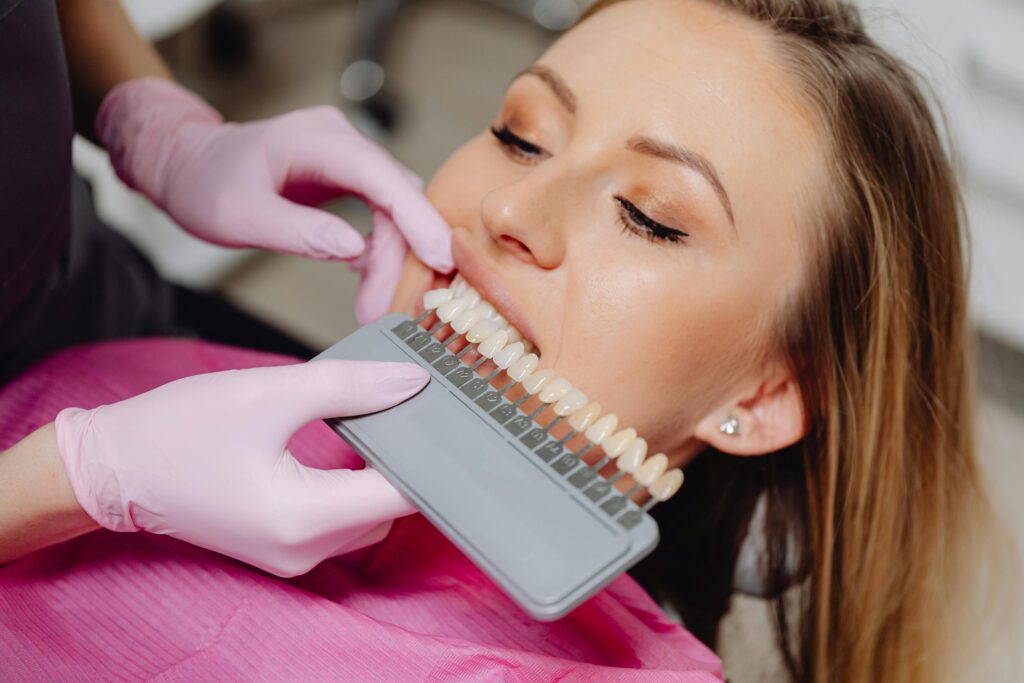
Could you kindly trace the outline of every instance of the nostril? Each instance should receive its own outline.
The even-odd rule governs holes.
[[[532,252],[522,241],[511,236],[502,234],[499,238],[499,243],[507,249],[522,258],[532,258]]]

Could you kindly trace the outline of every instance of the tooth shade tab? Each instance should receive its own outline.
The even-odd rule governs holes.
[[[509,333],[509,337],[510,341],[522,341],[523,337],[519,330],[513,326],[510,325],[506,328]]]
[[[443,303],[437,308],[437,313],[438,317],[442,322],[447,323],[451,321],[457,316],[468,308],[467,302],[462,296]]]
[[[552,403],[559,400],[574,388],[568,381],[560,377],[552,379],[539,393],[540,400],[545,403]]]
[[[500,351],[493,356],[494,363],[503,369],[507,369],[515,362],[524,355],[525,351],[523,344],[517,341],[507,345]]]
[[[609,457],[617,457],[621,455],[629,444],[637,438],[636,430],[632,428],[626,428],[606,438],[602,444],[602,448]],[[643,459],[641,455],[640,462]]]
[[[507,332],[504,330],[498,330],[483,341],[478,347],[478,351],[484,358],[491,358],[507,344]]]
[[[627,444],[619,456],[620,460],[625,458],[624,462],[629,461],[637,462],[637,466],[644,461],[648,451],[648,445],[645,439],[638,436]]]
[[[471,326],[466,335],[467,341],[471,343],[480,343],[492,335],[500,329],[498,325],[491,320],[481,319]]]
[[[589,441],[596,445],[601,445],[604,440],[613,433],[617,426],[618,422],[618,418],[613,414],[609,414],[602,417],[596,421],[586,430],[585,435]]]
[[[452,329],[459,334],[464,334],[475,324],[482,318],[482,312],[478,307],[465,310],[454,318],[451,323]]]
[[[595,402],[591,402],[575,412],[570,416],[568,421],[573,430],[577,432],[582,432],[586,431],[601,413],[601,407],[599,403]]]
[[[482,315],[484,319],[492,320],[496,312],[492,304],[485,300],[481,300],[477,307],[482,311]]]
[[[574,388],[567,393],[560,399],[557,402],[554,407],[554,411],[556,415],[565,417],[574,413],[585,406],[588,400],[586,395],[579,390]]]
[[[507,326],[508,324],[507,320],[499,313],[495,310],[494,314],[489,318],[498,324],[503,327]]]
[[[683,472],[678,468],[674,468],[659,476],[655,482],[647,489],[652,497],[659,502],[663,502],[667,500],[677,492],[683,483],[684,477]]]
[[[650,486],[667,470],[668,464],[667,456],[663,453],[658,453],[646,459],[633,473],[633,477],[636,483],[646,487]],[[628,456],[628,449],[620,458]]]
[[[527,353],[511,364],[507,372],[510,378],[517,382],[521,382],[532,373],[535,371],[539,363],[539,359],[535,354]]]
[[[460,296],[468,289],[468,284],[460,274],[457,274],[453,280],[450,287],[456,298]]]
[[[635,457],[632,453],[624,453],[616,458],[616,467],[620,473],[626,473],[631,474],[637,471],[642,466],[644,461]]]
[[[481,296],[473,287],[467,287],[466,291],[462,294],[462,298],[466,299],[469,307],[476,307],[481,301]]]
[[[430,311],[436,309],[442,304],[454,298],[455,294],[450,288],[442,288],[427,291],[423,297],[423,304],[424,310]]]
[[[523,386],[529,394],[536,394],[556,376],[553,370],[549,369],[541,369],[532,373],[522,381]]]

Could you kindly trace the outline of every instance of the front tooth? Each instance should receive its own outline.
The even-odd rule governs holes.
[[[498,324],[503,327],[507,326],[508,324],[507,320],[499,313],[495,310],[494,314],[491,316],[491,320],[495,321]]]
[[[501,368],[507,370],[510,366],[524,355],[525,351],[522,342],[515,342],[507,345],[500,351],[494,355],[493,359],[496,365]]]
[[[601,405],[597,402],[591,402],[571,415],[568,421],[573,430],[577,432],[585,432],[590,426],[598,417],[601,411]]]
[[[633,438],[621,452],[616,461],[616,466],[620,471],[628,473],[633,473],[643,464],[647,449],[645,441],[641,447],[631,448],[637,441],[643,441],[639,438]],[[608,443],[615,435],[612,436],[602,447],[607,447]]]
[[[545,403],[552,403],[557,401],[567,394],[573,388],[571,384],[563,378],[558,377],[549,382],[542,390],[539,395],[540,400]]]
[[[668,464],[667,456],[663,453],[659,453],[650,457],[639,466],[633,470],[633,477],[636,483],[642,486],[651,486],[655,481],[659,477],[666,471]],[[620,457],[620,461],[628,455],[628,451]]]
[[[461,335],[467,331],[481,319],[483,313],[477,308],[470,308],[457,315],[451,322],[452,329]]]
[[[426,292],[423,297],[423,302],[424,310],[431,310],[435,309],[442,304],[454,298],[455,294],[450,288],[441,288]]]
[[[475,323],[466,334],[466,339],[471,343],[480,343],[492,335],[500,329],[497,324],[490,320],[482,319]]]
[[[456,297],[461,296],[465,292],[468,287],[468,284],[460,274],[457,274],[453,280],[450,286]]]
[[[577,389],[572,389],[557,402],[554,408],[555,414],[559,416],[567,416],[575,412],[587,404],[587,397],[584,393]]]
[[[509,333],[509,337],[511,341],[522,341],[523,337],[519,330],[513,326],[509,325],[507,329]]]
[[[593,425],[586,430],[585,435],[594,445],[601,445],[604,440],[614,431],[618,423],[617,417],[613,414],[608,414],[595,421]]]
[[[467,302],[464,298],[460,297],[442,303],[437,309],[437,314],[439,319],[445,323],[449,322],[459,314],[468,308]]]
[[[491,358],[506,345],[508,336],[506,330],[498,330],[483,341],[477,349],[482,357]]]
[[[647,489],[654,499],[660,502],[663,502],[668,499],[678,491],[682,484],[684,479],[683,473],[679,468],[675,468],[663,474]]]
[[[535,354],[527,353],[514,362],[506,372],[515,382],[521,382],[535,370],[539,363],[539,359]]]
[[[628,445],[637,438],[636,430],[632,428],[626,428],[606,438],[602,445],[605,454],[611,457],[616,457],[622,454]],[[645,448],[644,453],[647,453]]]
[[[547,384],[556,377],[554,371],[550,369],[542,369],[534,372],[521,382],[523,386],[529,394],[535,394],[543,388]]]

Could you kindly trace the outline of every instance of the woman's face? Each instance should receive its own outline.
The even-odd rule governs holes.
[[[604,10],[564,35],[534,66],[513,80],[493,124],[454,153],[432,179],[426,193],[453,228],[453,253],[457,269],[539,347],[542,367],[552,367],[650,441],[653,448],[671,453],[694,450],[696,426],[763,382],[764,356],[779,308],[801,280],[801,244],[809,243],[800,219],[823,188],[824,167],[815,124],[799,103],[794,83],[782,68],[770,34],[752,22],[708,5],[670,0],[631,0]],[[410,259],[393,305],[412,314],[432,275]]]

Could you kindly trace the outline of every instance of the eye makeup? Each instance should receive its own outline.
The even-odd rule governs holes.
[[[664,224],[649,217],[631,201],[620,195],[615,195],[614,200],[617,206],[617,219],[624,231],[643,238],[653,243],[660,242],[676,243],[685,241],[690,234],[682,230]],[[528,140],[514,131],[508,120],[504,120],[489,127],[490,132],[506,156],[517,163],[529,166],[535,165],[551,157],[550,153],[540,146]]]
[[[645,214],[630,201],[620,196],[614,196],[619,208],[619,220],[625,230],[652,241],[682,242],[688,237],[690,233],[670,227],[652,219]]]
[[[490,131],[507,155],[517,161],[530,164],[540,161],[550,156],[546,151],[512,132],[507,123],[503,123],[496,126],[491,126]]]

